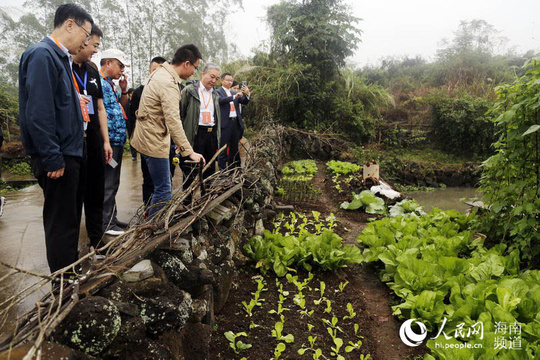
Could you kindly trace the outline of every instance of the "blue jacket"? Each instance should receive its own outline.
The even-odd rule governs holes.
[[[78,94],[75,89],[67,55],[50,39],[46,37],[40,42],[29,47],[22,55],[19,67],[19,123],[21,131],[23,144],[28,155],[40,155],[45,172],[54,171],[65,167],[64,155],[83,157],[83,123]]]
[[[234,123],[229,120],[230,108],[230,103],[232,100],[235,106],[239,123],[242,129],[244,129],[244,123],[242,119],[242,115],[240,109],[239,104],[244,104],[244,105],[249,103],[249,98],[245,95],[239,98],[234,98],[234,95],[238,92],[231,90],[232,97],[227,95],[223,87],[220,87],[217,91],[219,96],[219,100],[221,116],[221,128],[232,127]]]

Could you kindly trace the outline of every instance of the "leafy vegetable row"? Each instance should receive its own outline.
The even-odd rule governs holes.
[[[381,261],[385,263],[382,278],[403,302],[393,307],[394,313],[405,319],[420,319],[430,331],[437,332],[447,318],[444,330],[448,337],[442,335],[435,340],[429,340],[427,344],[433,355],[427,355],[428,359],[531,359],[540,357],[540,270],[520,272],[520,258],[517,249],[506,255],[506,245],[500,244],[488,250],[483,243],[483,239],[467,228],[474,215],[464,215],[454,211],[436,210],[420,217],[402,215],[373,222],[358,236],[358,242],[365,246],[363,254],[365,262]],[[520,348],[511,349],[496,345],[500,332],[498,328],[499,324],[513,324],[521,329]],[[481,323],[483,327],[483,336],[467,336],[455,330],[463,323],[468,327]],[[461,343],[480,344],[477,348],[445,348],[445,346],[457,346]]]

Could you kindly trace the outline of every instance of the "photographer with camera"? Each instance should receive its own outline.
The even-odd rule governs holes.
[[[239,142],[243,135],[244,125],[240,108],[240,104],[248,105],[250,98],[250,92],[246,82],[242,82],[241,90],[237,92],[231,89],[234,80],[232,74],[225,72],[222,76],[222,87],[217,90],[219,97],[219,101],[221,117],[221,139],[220,144],[227,144],[227,150],[223,152],[219,155],[219,165],[220,169],[240,167],[240,158],[238,146]]]

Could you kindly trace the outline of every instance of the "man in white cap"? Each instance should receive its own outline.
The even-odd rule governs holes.
[[[105,181],[103,215],[103,222],[105,234],[115,236],[123,234],[124,230],[121,228],[127,226],[127,224],[118,220],[115,198],[120,184],[120,176],[123,151],[123,147],[126,140],[126,122],[127,118],[126,111],[128,104],[127,81],[127,76],[124,72],[125,67],[130,65],[125,53],[117,49],[110,49],[103,52],[101,58],[101,70],[100,70],[103,93],[103,101],[107,114],[109,139],[113,152],[112,160],[105,167]],[[117,91],[113,80],[119,80],[120,92]]]

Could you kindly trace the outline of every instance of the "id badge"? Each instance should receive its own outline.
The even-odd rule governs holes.
[[[89,98],[90,102],[87,105],[88,110],[88,114],[93,115],[95,114],[94,109],[93,100],[91,95],[85,95]]]
[[[207,125],[211,125],[212,123],[212,119],[211,114],[209,110],[203,110],[201,111],[202,117],[202,124]]]
[[[83,121],[85,122],[89,122],[90,120],[89,116],[88,109],[82,98],[79,98],[80,105],[81,111],[83,117]]]
[[[230,112],[235,112],[236,110],[233,102],[230,102]]]

